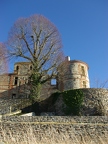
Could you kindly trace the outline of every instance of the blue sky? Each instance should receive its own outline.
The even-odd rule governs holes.
[[[105,81],[108,80],[108,46],[108,0],[0,0],[0,42],[4,42],[6,41],[11,27],[18,18],[23,17],[28,17],[34,14],[41,14],[48,18],[51,22],[53,22],[58,29],[60,33],[62,38],[63,50],[66,56],[70,56],[72,60],[75,59],[77,60],[81,60],[85,62],[89,65],[89,75],[91,83],[91,87],[97,86],[96,80],[100,84]],[[12,62],[10,66],[10,71],[12,71],[14,62]]]

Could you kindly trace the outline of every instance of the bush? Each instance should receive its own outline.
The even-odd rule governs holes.
[[[72,90],[65,91],[61,94],[63,95],[63,100],[66,105],[66,108],[64,110],[65,114],[68,115],[72,114],[75,115],[80,115],[80,111],[82,106],[83,100],[84,102],[84,96],[82,90],[78,89],[76,89]]]

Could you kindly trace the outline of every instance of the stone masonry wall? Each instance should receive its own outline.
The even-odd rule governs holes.
[[[28,99],[6,99],[0,98],[0,115],[10,113],[10,110],[12,112],[20,109],[24,107],[26,107],[26,105],[30,105],[30,101],[29,103]]]
[[[102,89],[90,88],[86,88],[84,89],[80,89],[83,91],[85,99],[84,100],[83,107],[81,111],[82,111],[82,115],[89,116],[87,115],[92,116],[101,115],[105,116],[104,115],[108,116],[108,89]],[[0,98],[0,114],[5,114],[10,112],[10,106],[12,106],[12,110],[14,110],[18,109],[17,105],[24,106],[22,107],[26,106],[27,102],[24,103],[26,104],[22,105],[19,105],[22,103],[22,99],[6,99]],[[62,105],[61,100],[58,99],[56,105],[54,106],[52,105],[53,109],[55,106],[55,110],[52,112],[56,112],[56,115],[62,115]],[[24,100],[26,101],[26,99]]]
[[[84,100],[82,112],[83,115],[93,115],[91,116],[96,115],[104,115],[108,116],[108,89],[103,89],[99,88],[101,89],[97,88],[98,89],[94,88],[90,88],[86,89],[82,89],[82,90],[84,94],[85,99]]]
[[[74,116],[76,117],[68,116],[70,117],[64,116],[34,116],[30,117],[14,116],[6,117],[4,116],[0,118],[0,138],[2,141],[6,141],[6,138],[3,137],[3,132],[6,131],[6,137],[14,140],[14,138],[21,142],[24,141],[24,137],[27,132],[28,132],[28,137],[32,137],[34,135],[37,141],[35,141],[39,144],[40,143],[54,143],[52,144],[58,143],[62,143],[71,144],[73,140],[80,143],[84,140],[87,144],[91,143],[91,139],[92,139],[94,143],[92,144],[96,143],[101,144],[99,141],[100,139],[106,141],[106,143],[104,144],[107,144],[108,138],[108,118],[107,116],[101,117],[97,116],[91,117],[93,116],[82,117]]]
[[[86,116],[108,116],[108,89],[101,89],[97,88],[99,89],[93,88],[85,88],[81,89],[84,95],[84,100],[83,105],[81,109],[81,115]],[[57,100],[55,104],[55,109],[56,115],[65,115],[63,111],[63,103],[64,105],[63,100],[61,95]]]

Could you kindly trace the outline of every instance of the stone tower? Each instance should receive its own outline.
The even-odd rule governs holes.
[[[86,63],[78,60],[70,60],[70,57],[66,57],[66,62],[64,67],[65,71],[64,69],[64,75],[63,75],[61,80],[58,81],[58,87],[60,91],[72,89],[87,88],[91,87],[90,86],[88,72],[89,67],[88,66]]]

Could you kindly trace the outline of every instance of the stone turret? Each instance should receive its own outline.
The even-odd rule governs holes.
[[[66,65],[68,66],[64,66],[64,69],[67,69],[63,71],[65,72],[62,78],[62,81],[57,82],[59,83],[58,88],[59,86],[59,90],[64,91],[62,90],[74,89],[85,88],[89,88],[90,86],[89,78],[88,73],[88,69],[89,69],[88,65],[84,62],[77,60],[70,60],[70,57],[66,57],[66,62],[67,60]]]

